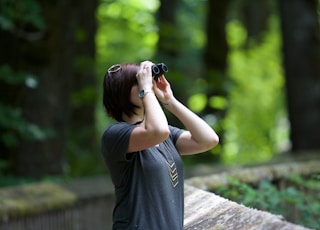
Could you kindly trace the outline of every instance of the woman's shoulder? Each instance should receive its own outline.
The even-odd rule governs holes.
[[[114,123],[108,126],[106,129],[107,130],[111,129],[116,128],[128,127],[132,125],[128,123],[123,121],[119,121],[119,122]]]
[[[103,136],[116,135],[120,133],[126,132],[131,130],[135,127],[134,126],[126,122],[117,122],[112,124],[105,129],[103,133]]]
[[[177,127],[169,125],[170,133],[172,136],[178,136],[185,131],[184,129]]]

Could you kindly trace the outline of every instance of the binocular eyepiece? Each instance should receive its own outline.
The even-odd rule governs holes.
[[[157,81],[159,77],[165,73],[169,72],[168,71],[168,70],[167,66],[163,63],[157,63],[159,64],[155,64],[151,66],[152,72],[152,76],[153,76],[155,81]]]

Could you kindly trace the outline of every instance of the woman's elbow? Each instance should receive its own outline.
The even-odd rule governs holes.
[[[220,142],[219,137],[216,133],[215,137],[212,142],[213,142],[213,147],[212,148],[219,144],[219,140]]]
[[[218,145],[219,141],[219,138],[217,134],[213,134],[215,135],[210,136],[206,142],[205,146],[206,150],[209,150],[213,148],[217,145]]]
[[[165,140],[169,137],[170,133],[169,127],[166,127],[162,128],[159,132],[159,136],[160,134],[163,139],[164,140]]]
[[[219,144],[219,136],[216,134],[215,134],[212,140],[213,146],[214,147]]]
[[[169,127],[160,127],[162,128],[153,129],[151,133],[152,133],[151,135],[156,139],[160,141],[161,142],[165,140],[169,137],[170,132]]]

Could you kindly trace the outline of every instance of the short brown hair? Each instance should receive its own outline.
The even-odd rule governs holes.
[[[118,121],[123,121],[122,115],[124,114],[130,117],[135,113],[134,111],[137,106],[130,102],[131,91],[132,87],[137,83],[136,75],[141,65],[135,64],[119,64],[119,65],[116,71],[107,71],[104,78],[103,85],[103,104],[107,114],[111,117]]]

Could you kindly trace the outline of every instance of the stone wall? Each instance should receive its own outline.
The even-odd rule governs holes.
[[[69,183],[58,184],[46,183],[31,184],[15,187],[4,188],[0,189],[0,229],[3,230],[107,230],[112,229],[112,212],[114,201],[113,189],[110,181],[108,177],[96,177],[80,179]]]
[[[40,183],[0,189],[0,230],[6,230],[107,230],[112,228],[112,211],[114,204],[113,187],[108,176],[85,178],[62,184]],[[206,191],[219,185],[228,183],[227,177],[231,175],[240,178],[246,182],[258,181],[264,178],[273,179],[278,179],[291,173],[302,174],[320,173],[320,161],[308,161],[300,163],[278,164],[237,170],[230,172],[190,178],[186,180],[185,187],[185,230],[235,229],[253,229],[257,230],[274,229],[302,230],[307,228],[286,222],[282,217],[265,212],[252,209],[228,200]]]

